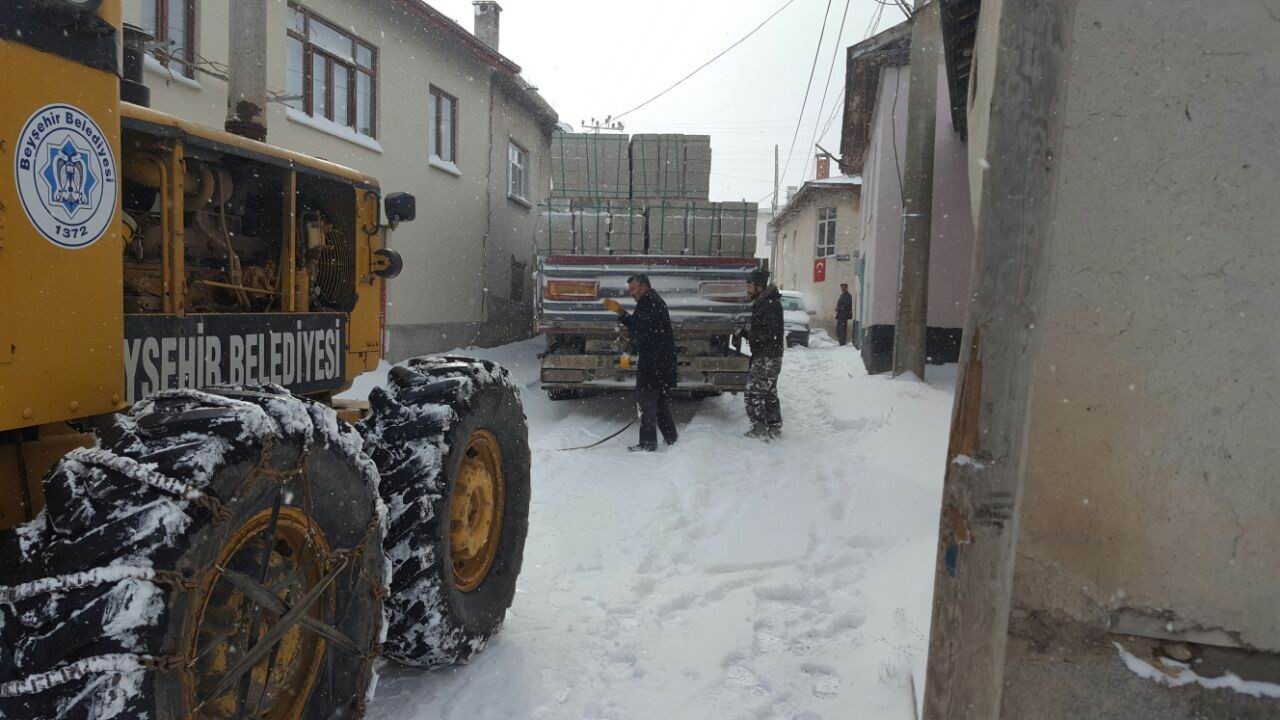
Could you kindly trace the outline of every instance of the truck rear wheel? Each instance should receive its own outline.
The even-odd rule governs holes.
[[[381,544],[386,512],[378,495],[376,470],[360,450],[360,437],[325,407],[272,388],[219,394],[193,391],[165,392],[110,420],[95,448],[72,451],[45,477],[46,511],[11,537],[19,583],[0,590],[0,716],[31,718],[202,718],[245,717],[289,719],[360,715],[368,693],[383,624],[382,599],[386,595]]]
[[[384,654],[404,664],[431,668],[468,662],[499,628],[513,597],[521,566],[528,521],[530,457],[525,419],[519,395],[505,370],[487,361],[450,357],[424,357],[391,369],[388,386],[370,394],[371,414],[362,424],[366,451],[381,471],[381,492],[391,515],[385,547],[392,574],[388,611],[389,632]]]

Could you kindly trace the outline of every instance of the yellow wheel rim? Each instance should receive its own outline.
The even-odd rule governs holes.
[[[456,587],[462,592],[472,592],[481,585],[490,571],[500,543],[505,494],[501,449],[495,436],[487,430],[479,429],[474,432],[468,441],[452,494],[450,520],[450,558]]]
[[[326,649],[324,639],[296,624],[289,628],[272,651],[243,676],[248,680],[233,682],[229,688],[212,697],[220,680],[280,617],[252,601],[223,577],[223,569],[234,570],[258,580],[262,575],[264,548],[270,547],[263,582],[286,606],[305,595],[325,576],[328,547],[321,531],[301,508],[282,506],[271,536],[271,509],[259,512],[234,532],[220,550],[216,567],[207,576],[193,602],[186,647],[184,677],[190,707],[197,708],[194,718],[261,718],[265,720],[293,720],[300,717],[313,690]],[[322,621],[324,610],[333,611],[332,589],[309,613]],[[256,626],[257,637],[250,640]]]

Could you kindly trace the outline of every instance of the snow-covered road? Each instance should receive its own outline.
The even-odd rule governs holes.
[[[740,396],[677,404],[681,443],[656,454],[629,454],[635,429],[593,451],[559,452],[603,437],[629,421],[635,410],[626,396],[553,403],[537,388],[537,353],[544,344],[539,340],[467,353],[504,363],[523,384],[533,452],[533,501],[523,574],[504,630],[472,665],[432,674],[386,666],[369,716],[375,720],[666,719],[670,720],[868,718],[913,719],[912,689],[922,690],[939,501],[955,366],[932,368],[929,384],[867,376],[853,347],[800,348],[787,354],[780,386],[786,437],[769,445],[740,436],[747,426]],[[366,393],[376,378],[368,377],[355,390]]]

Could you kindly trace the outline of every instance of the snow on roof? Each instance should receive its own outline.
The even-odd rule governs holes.
[[[802,207],[807,200],[810,193],[816,190],[851,189],[863,185],[863,178],[859,175],[841,175],[819,180],[807,180],[784,206],[780,207],[776,216],[769,222],[770,226],[775,228],[780,227],[790,214]]]
[[[825,185],[862,185],[863,181],[861,175],[841,175],[824,179],[807,181],[806,184]]]

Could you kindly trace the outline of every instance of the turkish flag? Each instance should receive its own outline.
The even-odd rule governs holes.
[[[826,277],[827,261],[825,258],[814,259],[813,274],[813,282],[824,282]]]

